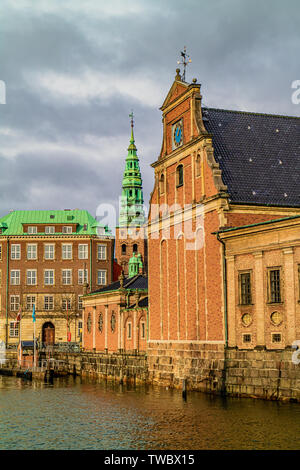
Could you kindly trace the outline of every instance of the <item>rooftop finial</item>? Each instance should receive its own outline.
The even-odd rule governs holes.
[[[133,109],[129,115],[130,119],[131,117],[131,143],[135,142],[134,141],[133,129],[134,125],[134,121],[133,117],[134,119]]]
[[[182,51],[181,52],[182,61],[177,61],[178,64],[182,64],[183,65],[183,69],[182,80],[183,81],[185,82],[185,78],[186,68],[187,64],[192,62],[192,60],[188,57],[190,57],[186,52],[186,46],[184,46],[184,50]]]

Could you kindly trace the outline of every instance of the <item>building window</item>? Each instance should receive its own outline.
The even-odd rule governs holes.
[[[14,338],[19,336],[19,322],[10,322],[9,325],[9,336]]]
[[[141,339],[145,339],[145,322],[141,322]]]
[[[111,317],[111,331],[113,332],[115,331],[116,323],[116,316],[114,312],[112,312]]]
[[[183,165],[181,164],[177,166],[176,173],[176,185],[177,187],[182,186],[184,181],[183,174]]]
[[[54,285],[54,270],[45,270],[44,273],[44,284],[47,285]]]
[[[128,322],[127,327],[127,339],[131,339],[132,337],[132,326],[131,322]]]
[[[282,337],[280,333],[273,333],[272,336],[272,343],[280,343],[282,341]]]
[[[65,285],[71,285],[72,283],[72,269],[63,269],[62,272],[62,284]]]
[[[164,174],[162,173],[159,180],[159,190],[160,194],[163,194],[164,192],[165,181],[164,178]]]
[[[122,255],[126,255],[126,252],[127,248],[126,244],[122,244]]]
[[[27,285],[36,285],[37,283],[37,270],[27,270],[26,276],[27,278]]]
[[[45,233],[48,234],[54,234],[55,232],[55,226],[46,226],[45,229]]]
[[[82,321],[78,321],[78,335],[81,339],[82,331]]]
[[[0,244],[0,260],[2,260],[2,244]]]
[[[21,259],[21,245],[19,244],[12,244],[11,247],[11,259],[13,260],[17,260]]]
[[[55,245],[53,244],[45,244],[44,247],[44,258],[47,260],[52,260],[54,259]]]
[[[44,296],[44,310],[53,310],[54,307],[53,296]]]
[[[251,295],[251,277],[250,272],[246,272],[248,273],[243,273],[239,274],[240,294],[240,304],[243,305],[250,305],[252,300]]]
[[[252,334],[244,334],[243,337],[243,343],[251,343],[252,338],[251,335]]]
[[[36,260],[37,258],[37,245],[35,244],[28,244],[27,247],[27,259],[30,260]]]
[[[269,302],[272,303],[280,303],[281,301],[281,290],[280,273],[280,269],[270,269],[269,272]]]
[[[97,273],[97,284],[100,285],[106,285],[106,274],[107,274],[106,270],[98,270]]]
[[[71,299],[67,298],[63,298],[62,301],[62,310],[70,310],[71,308]]]
[[[137,253],[138,251],[138,246],[139,245],[135,244],[133,246],[133,253]]]
[[[78,296],[78,309],[81,310],[82,310],[83,306],[82,300],[82,296]]]
[[[72,244],[62,244],[62,259],[66,260],[67,258],[68,260],[72,259]]]
[[[27,233],[30,234],[36,234],[37,232],[37,226],[28,226]]]
[[[88,270],[86,269],[79,269],[78,272],[78,284],[84,285],[82,284],[87,283],[88,283]]]
[[[27,296],[26,299],[26,309],[31,311],[33,308],[33,307],[36,303],[36,297],[34,296]]]
[[[199,177],[201,174],[201,159],[199,154],[198,154],[195,162],[196,172],[196,177]]]
[[[20,306],[20,299],[19,295],[14,295],[10,296],[10,310],[13,311],[18,311]]]
[[[68,234],[72,233],[72,226],[63,226],[62,229],[62,233]]]
[[[79,244],[78,247],[78,258],[81,259],[88,259],[88,244]]]
[[[97,246],[98,256],[98,260],[106,260],[107,256],[107,249],[106,245],[104,245],[98,244]]]
[[[87,320],[87,330],[89,334],[91,331],[92,322],[91,318],[91,314],[89,312]]]
[[[100,313],[98,319],[98,328],[101,333],[103,330],[103,317],[102,313]]]
[[[11,285],[20,285],[20,270],[11,270],[11,272],[10,281]]]

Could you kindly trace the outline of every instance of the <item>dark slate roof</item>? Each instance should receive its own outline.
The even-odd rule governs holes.
[[[223,182],[227,185],[230,199],[234,203],[299,207],[300,203],[300,118],[296,117],[281,116],[208,108],[203,108],[203,119],[205,127],[212,136],[215,158],[222,171]]]
[[[143,308],[149,307],[148,306],[148,297],[145,297],[138,302],[138,307]],[[136,304],[133,304],[129,306],[128,309],[131,309],[136,308]]]
[[[126,278],[124,279],[123,288],[130,290],[140,289],[144,290],[148,289],[148,280],[146,276],[139,274],[135,276],[130,278]],[[90,294],[88,295],[116,290],[120,288],[120,281],[118,280],[100,289],[94,291]]]

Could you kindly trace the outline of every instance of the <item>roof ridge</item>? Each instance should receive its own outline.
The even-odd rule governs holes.
[[[204,109],[216,111],[234,113],[239,114],[252,115],[270,117],[280,118],[289,119],[300,119],[300,116],[293,116],[276,114],[266,113],[261,113],[248,111],[236,110],[225,109],[221,108],[217,108],[205,106],[201,108]]]
[[[127,285],[123,286],[126,288],[134,282],[140,275],[141,274],[138,274],[136,275],[133,277],[128,279],[130,279],[128,283],[125,284]]]

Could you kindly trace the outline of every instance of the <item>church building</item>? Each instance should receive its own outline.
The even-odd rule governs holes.
[[[300,257],[299,236],[300,196],[299,189],[300,163],[300,118],[209,108],[203,106],[200,86],[195,78],[191,83],[184,82],[178,68],[176,76],[161,108],[163,124],[163,140],[160,154],[152,166],[155,173],[155,184],[151,194],[148,227],[149,330],[148,347],[148,358],[150,377],[153,381],[176,385],[189,376],[193,389],[201,388],[201,372],[208,364],[220,359],[224,361],[224,352],[228,347],[246,349],[252,348],[283,349],[290,346],[300,335],[299,276]],[[284,228],[287,224],[290,235],[284,238]]]

